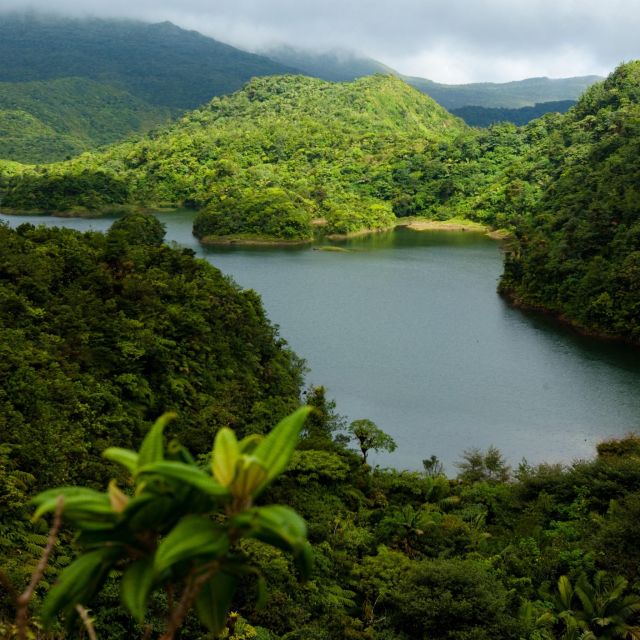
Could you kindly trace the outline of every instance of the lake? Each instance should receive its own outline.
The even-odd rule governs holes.
[[[500,244],[480,234],[468,232],[418,232],[402,229],[333,243],[348,251],[321,251],[310,248],[203,248],[191,235],[192,212],[157,214],[167,226],[167,239],[191,248],[235,279],[240,286],[260,292],[271,321],[280,326],[280,333],[309,365],[308,383],[325,385],[339,412],[350,420],[367,417],[394,437],[399,447],[395,453],[370,457],[374,463],[402,468],[421,469],[421,461],[435,453],[445,464],[450,475],[465,448],[497,446],[514,467],[524,456],[530,463],[565,462],[593,455],[596,442],[640,427],[640,351],[623,345],[604,343],[578,335],[548,318],[512,309],[495,292],[502,265]],[[98,220],[0,216],[14,226],[26,222],[62,225],[82,230],[105,230],[113,220]]]

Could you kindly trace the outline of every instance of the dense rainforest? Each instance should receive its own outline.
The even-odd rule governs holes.
[[[10,158],[15,161],[26,163],[46,163],[78,155],[88,149],[116,142],[136,133],[144,132],[169,121],[173,113],[169,108],[146,103],[133,95],[113,86],[85,78],[57,78],[27,82],[0,82],[0,158]]]
[[[325,221],[328,232],[341,233],[392,226],[394,206],[407,210],[404,167],[399,166],[395,180],[394,167],[403,156],[425,163],[433,159],[434,169],[446,172],[445,156],[455,139],[469,131],[465,125],[431,100],[391,76],[374,76],[351,83],[335,84],[301,76],[255,78],[244,89],[228,97],[216,98],[203,108],[186,115],[174,125],[142,141],[115,146],[98,154],[85,154],[69,162],[26,171],[21,178],[7,184],[1,204],[6,208],[60,210],[124,205],[187,205],[202,209],[194,225],[197,237],[245,235],[306,241],[312,237],[314,217]],[[430,209],[438,196],[412,208]],[[438,190],[438,181],[424,188]]]
[[[508,255],[500,288],[511,298],[521,304],[550,311],[565,318],[585,331],[607,336],[620,337],[636,344],[640,342],[640,61],[620,66],[606,81],[589,89],[580,100],[532,150],[523,163],[523,185],[542,178],[547,185],[531,209],[515,223],[515,243]]]
[[[512,471],[497,449],[461,451],[458,477],[447,479],[427,440],[415,444],[424,449],[424,470],[411,472],[372,468],[366,462],[367,451],[390,442],[360,435],[362,425],[346,425],[321,387],[301,391],[302,366],[267,322],[256,294],[239,290],[210,265],[194,258],[190,251],[162,244],[163,228],[152,216],[127,215],[105,235],[22,225],[15,231],[0,226],[3,373],[0,484],[2,598],[0,605],[2,633],[11,637],[13,608],[10,588],[23,589],[46,541],[47,524],[29,522],[27,499],[40,489],[59,484],[80,484],[102,489],[113,476],[128,490],[122,471],[99,455],[108,446],[137,448],[149,424],[164,408],[176,410],[179,418],[166,429],[169,439],[178,437],[204,466],[215,434],[229,424],[239,436],[264,432],[301,401],[313,407],[287,471],[259,500],[259,504],[281,503],[292,507],[305,518],[316,564],[307,583],[298,583],[289,554],[250,540],[241,549],[266,579],[266,607],[256,606],[250,579],[230,603],[237,623],[227,638],[300,639],[530,638],[534,640],[577,637],[576,632],[598,638],[635,637],[640,609],[640,549],[636,532],[640,506],[640,443],[636,436],[600,444],[595,460],[533,468],[524,461]],[[99,638],[138,637],[158,629],[167,607],[166,600],[154,599],[143,622],[136,622],[120,604],[115,573],[94,601],[87,603]],[[42,592],[71,561],[78,545],[64,529],[33,606],[37,620]],[[186,621],[184,638],[207,637],[194,616]],[[78,637],[78,626],[65,636],[55,627],[51,637]]]

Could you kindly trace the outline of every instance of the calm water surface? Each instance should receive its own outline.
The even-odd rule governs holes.
[[[530,463],[564,461],[591,456],[598,440],[640,428],[640,351],[583,338],[545,318],[513,310],[494,292],[502,268],[499,244],[476,233],[395,231],[351,240],[340,245],[349,252],[328,252],[309,249],[201,248],[191,234],[192,213],[158,214],[167,227],[167,239],[192,248],[243,286],[260,292],[270,317],[295,351],[309,362],[309,383],[326,385],[340,412],[351,420],[367,416],[395,438],[399,448],[394,454],[377,456],[374,461],[395,467],[420,468],[422,459],[436,453],[452,473],[463,449],[497,445],[513,465],[525,456]],[[13,225],[26,221],[95,230],[106,230],[112,219],[1,218]]]

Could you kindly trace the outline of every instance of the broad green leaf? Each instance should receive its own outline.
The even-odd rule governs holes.
[[[304,578],[309,578],[312,568],[313,560],[311,548],[307,540],[307,530],[305,522],[295,511],[288,507],[280,505],[256,507],[236,515],[231,521],[232,525],[244,531],[246,536],[255,538],[283,550],[293,553],[296,565]]]
[[[142,622],[145,615],[148,600],[154,580],[154,567],[152,558],[144,558],[137,561],[127,568],[123,576],[121,586],[121,596],[123,604],[127,607],[137,621]]]
[[[139,476],[148,475],[156,475],[169,480],[186,484],[214,497],[222,497],[230,495],[228,490],[199,468],[181,462],[171,461],[163,461],[150,464],[141,468],[138,473]]]
[[[76,539],[77,545],[84,549],[99,548],[107,545],[111,547],[117,547],[116,546],[133,548],[137,545],[133,544],[131,531],[125,526],[121,524],[115,527],[93,530],[85,529],[81,531]]]
[[[46,513],[56,511],[59,497],[62,495],[64,499],[64,505],[63,512],[65,520],[77,523],[84,520],[100,522],[115,522],[117,515],[112,508],[108,495],[93,490],[74,487],[64,487],[44,492],[35,497],[32,502],[38,506],[32,518],[34,522]]]
[[[31,499],[30,503],[37,506],[52,499],[57,500],[58,496],[63,496],[66,502],[69,498],[81,496],[88,497],[99,495],[103,495],[96,491],[88,488],[75,486],[62,486],[55,488],[46,490],[38,494]]]
[[[263,465],[257,458],[248,456],[243,456],[237,461],[235,477],[229,488],[233,495],[240,498],[247,498],[253,495],[263,483],[267,476],[267,471]]]
[[[138,467],[138,461],[139,457],[137,453],[131,450],[115,447],[110,447],[105,450],[102,455],[105,458],[121,465],[128,469],[134,475]]]
[[[175,498],[168,495],[156,495],[147,493],[132,499],[125,511],[123,515],[124,521],[130,530],[136,532],[148,530],[164,530],[179,518],[181,513],[179,510],[180,506],[177,502]]]
[[[219,572],[212,577],[204,586],[197,598],[196,603],[196,607],[199,618],[204,625],[210,630],[215,638],[221,633],[225,626],[228,612],[234,594],[237,587],[237,577],[223,572]]]
[[[566,610],[571,609],[571,604],[573,597],[573,589],[568,577],[566,575],[562,575],[558,581],[558,592],[561,603]]]
[[[233,525],[247,530],[247,535],[257,538],[285,550],[295,551],[301,549],[306,542],[307,530],[304,520],[291,508],[280,505],[256,507],[235,516],[232,521]]]
[[[227,427],[223,427],[217,432],[214,442],[212,466],[213,477],[222,485],[228,487],[233,482],[237,462],[240,455],[240,451],[237,439],[233,431]]]
[[[239,443],[240,453],[251,454],[262,440],[263,440],[263,436],[256,434],[251,434],[242,439]]]
[[[161,573],[178,562],[197,557],[201,558],[205,561],[213,560],[225,554],[229,547],[229,540],[225,532],[210,520],[202,516],[190,515],[183,518],[172,530],[160,544],[157,549],[154,562],[154,568],[157,573]]]
[[[284,471],[298,442],[298,438],[304,423],[312,408],[307,406],[299,409],[281,421],[258,445],[252,454],[260,460],[267,470],[267,477],[260,489],[263,489],[275,478]]]
[[[47,628],[60,613],[64,611],[67,615],[72,614],[76,605],[88,603],[100,587],[117,557],[113,549],[103,549],[84,554],[62,571],[56,583],[49,591],[46,597],[40,613],[43,622]]]
[[[176,413],[169,412],[162,415],[153,425],[143,441],[139,452],[138,467],[142,467],[151,463],[163,460],[163,432],[168,423],[176,417]]]

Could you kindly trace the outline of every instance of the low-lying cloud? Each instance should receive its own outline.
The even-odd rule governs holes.
[[[77,0],[0,0],[0,7],[12,10],[32,9],[78,16],[127,17],[154,22],[169,20],[185,28],[191,28],[231,44],[253,51],[280,44],[325,50],[335,48],[350,49],[377,59],[404,73],[446,82],[503,81],[535,75],[563,76],[607,73],[620,62],[640,57],[640,13],[636,0],[518,0],[364,0],[309,2],[300,0]]]

